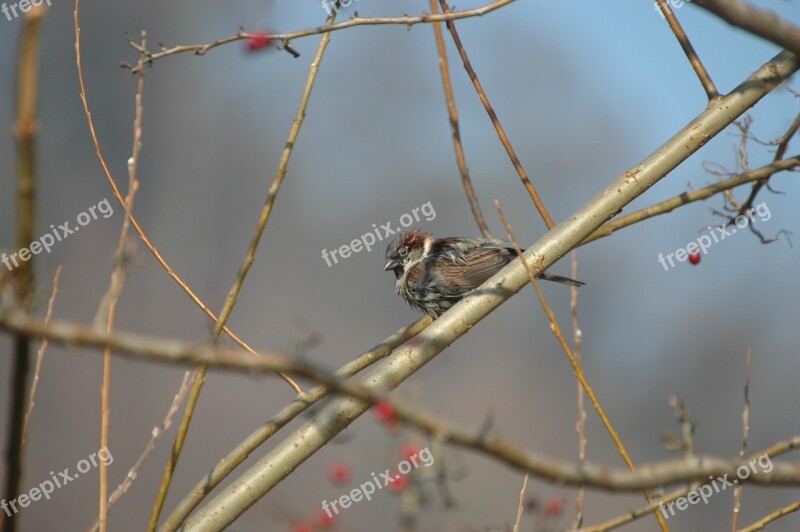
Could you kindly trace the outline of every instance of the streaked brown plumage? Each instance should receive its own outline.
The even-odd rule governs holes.
[[[450,238],[436,239],[428,233],[415,230],[401,234],[392,241],[387,248],[385,270],[393,270],[396,276],[395,290],[412,308],[436,318],[516,258],[516,251],[506,243],[497,239]],[[585,283],[543,272],[539,278],[579,287]]]

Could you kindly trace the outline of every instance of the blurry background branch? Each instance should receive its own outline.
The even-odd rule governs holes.
[[[29,304],[34,288],[33,258],[28,247],[35,241],[36,195],[36,138],[38,130],[37,115],[39,88],[39,30],[47,8],[41,5],[27,12],[23,20],[23,29],[20,37],[16,85],[16,118],[12,129],[17,141],[18,158],[17,181],[17,231],[16,244],[20,257],[20,263],[13,273],[17,300],[23,304]],[[10,375],[10,397],[6,451],[6,462],[7,468],[3,492],[4,500],[14,499],[20,491],[24,458],[23,429],[26,405],[30,358],[30,339],[23,334],[14,337],[14,365]],[[13,515],[6,518],[5,511],[0,517],[0,530],[12,532],[18,529],[18,519]],[[27,251],[27,259],[21,256]]]
[[[413,426],[446,442],[477,450],[549,481],[593,487],[616,491],[633,491],[693,480],[705,480],[709,477],[736,476],[737,467],[749,465],[747,459],[731,460],[719,457],[688,455],[680,459],[640,465],[636,470],[618,469],[586,462],[582,465],[575,465],[525,449],[513,443],[484,432],[483,428],[462,428],[406,400],[386,398],[382,392],[359,382],[344,379],[312,364],[279,353],[263,353],[261,358],[255,359],[235,350],[219,348],[209,344],[195,345],[172,340],[160,340],[128,333],[101,331],[60,321],[45,322],[28,316],[21,310],[10,310],[0,313],[0,327],[16,333],[64,344],[89,346],[100,350],[108,347],[120,354],[156,361],[202,364],[214,367],[265,373],[280,371],[305,377],[367,404],[384,401],[392,405],[396,417]],[[764,485],[800,485],[800,465],[788,462],[772,462],[772,468],[754,471],[746,481]],[[784,447],[800,440],[796,438],[775,445]]]
[[[365,25],[396,25],[411,26],[422,23],[442,22],[481,16],[489,13],[511,3],[516,0],[497,0],[482,7],[440,14],[434,14],[424,13],[418,16],[363,18],[353,15],[350,20],[335,24],[322,26],[281,34],[274,34],[266,35],[270,40],[288,42],[293,39]],[[203,55],[210,49],[233,42],[250,38],[256,35],[240,29],[236,34],[204,44],[180,45],[170,48],[162,47],[160,52],[151,52],[139,46],[130,40],[129,44],[146,57],[145,63],[149,64],[161,58],[176,54],[190,52],[196,55]],[[138,72],[139,67],[122,62],[121,67],[127,68],[133,73]]]
[[[695,0],[691,2],[713,13],[730,24],[738,27],[774,43],[781,47],[800,55],[800,27],[782,19],[772,12],[748,4],[740,0]]]

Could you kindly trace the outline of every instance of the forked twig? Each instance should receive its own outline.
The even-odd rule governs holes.
[[[694,202],[703,200],[723,191],[728,190],[749,182],[764,180],[776,173],[797,168],[800,164],[800,154],[790,158],[781,160],[733,177],[696,190],[686,192],[674,197],[637,211],[628,215],[617,218],[601,226],[580,244],[583,245],[609,235],[618,230],[649,218],[668,213],[677,208]]]
[[[419,16],[364,18],[353,16],[350,20],[336,24],[319,26],[283,34],[265,35],[274,41],[288,41],[308,36],[332,32],[356,26],[371,25],[400,25],[409,27],[417,24],[448,21],[481,16],[490,13],[516,0],[497,0],[478,8],[446,13],[441,15],[424,13]],[[233,42],[256,36],[241,29],[236,34],[209,42],[205,44],[180,45],[170,48],[162,47],[159,52],[153,52],[136,47],[133,42],[129,43],[139,52],[146,55],[146,65],[162,58],[181,53],[192,53],[196,55],[203,55],[213,48]],[[122,62],[121,67],[130,69],[132,73],[137,73],[137,67]]]

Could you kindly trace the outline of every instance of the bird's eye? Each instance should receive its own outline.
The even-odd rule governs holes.
[[[400,256],[406,256],[408,253],[408,248],[406,247],[401,247],[399,251]]]

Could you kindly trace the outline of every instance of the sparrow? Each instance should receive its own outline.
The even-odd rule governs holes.
[[[516,250],[507,243],[497,239],[452,237],[437,239],[428,233],[417,230],[413,230],[398,235],[387,247],[384,271],[392,270],[395,275],[395,292],[413,308],[435,319],[517,257]],[[537,277],[571,286],[581,286],[586,283],[542,271]]]

